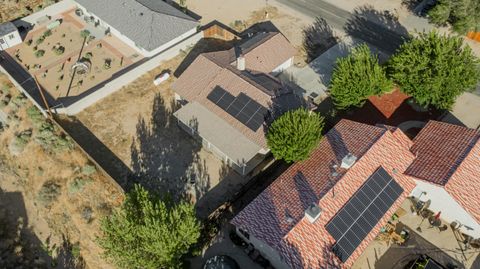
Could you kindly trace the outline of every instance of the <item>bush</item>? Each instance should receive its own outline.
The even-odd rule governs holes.
[[[30,106],[27,110],[27,115],[30,119],[35,127],[40,127],[46,120],[42,113],[34,106]]]
[[[35,42],[36,45],[39,45],[44,42],[45,38],[44,36],[40,36]]]
[[[45,122],[41,124],[35,137],[35,141],[47,151],[60,152],[73,149],[74,144],[70,137],[59,133],[59,132],[51,122]]]
[[[86,59],[90,60],[93,56],[92,52],[87,52],[84,57]]]
[[[89,37],[90,35],[90,31],[86,30],[82,30],[80,33],[81,37],[85,39]]]
[[[60,55],[64,53],[65,49],[65,47],[61,46],[57,46],[52,48],[53,52],[57,55]]]
[[[54,202],[56,201],[61,194],[61,186],[55,182],[53,181],[46,181],[42,186],[40,190],[37,195],[37,199],[40,203],[42,205],[48,207]]]
[[[284,159],[287,163],[304,160],[308,158],[311,152],[316,146],[321,137],[324,124],[324,118],[319,114],[303,108],[287,112],[273,122],[269,128],[266,137],[268,146],[276,159]]]
[[[35,56],[38,58],[42,57],[43,55],[44,57],[45,51],[43,50],[38,50],[35,52]]]
[[[44,39],[45,38],[52,35],[52,31],[50,29],[46,30],[43,34]]]
[[[94,174],[96,171],[96,167],[94,165],[90,165],[88,164],[83,167],[82,168],[82,172],[81,170],[82,174],[83,174],[88,176]]]
[[[31,39],[27,40],[26,44],[29,46],[31,46],[33,42],[33,41],[34,40]]]
[[[70,194],[74,194],[82,191],[85,186],[93,181],[91,178],[87,178],[77,177],[79,178],[75,178],[68,186],[68,191]]]

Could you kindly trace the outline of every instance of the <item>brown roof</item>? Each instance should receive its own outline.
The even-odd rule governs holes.
[[[235,63],[236,59],[235,54],[235,49],[230,50],[200,54],[174,83],[171,88],[183,98],[189,102],[197,102],[223,119],[228,123],[237,129],[248,138],[261,147],[266,148],[266,142],[263,127],[253,131],[207,98],[208,94],[216,87],[220,87],[235,96],[243,93],[263,106],[268,109],[272,108],[272,104],[281,101],[281,105],[286,104],[281,110],[287,110],[291,107],[298,107],[299,102],[290,91],[286,91],[281,83],[274,77],[266,73],[250,70],[240,71],[236,69]],[[273,46],[278,45],[281,50],[286,47],[284,40],[288,46],[292,47],[281,33],[275,33],[271,35],[268,35],[268,39],[261,39],[261,43],[254,43],[260,46]],[[244,56],[257,51],[257,47],[252,47]],[[284,102],[286,95],[292,97],[293,102]],[[290,51],[287,49],[286,53],[282,54],[286,57],[290,55]],[[270,61],[274,65],[277,61]]]
[[[334,241],[333,237],[326,231],[325,226],[328,222],[373,173],[381,166],[403,187],[404,193],[395,203],[364,240],[346,263],[346,267],[350,265],[373,239],[380,227],[386,223],[393,212],[415,186],[413,179],[402,174],[414,157],[408,150],[409,140],[400,130],[391,131],[383,127],[377,127],[342,119],[335,127],[328,132],[307,160],[294,164],[278,178],[263,192],[240,212],[232,221],[234,225],[247,231],[256,238],[266,243],[278,251],[286,263],[293,268],[326,268],[330,265],[340,263],[332,253],[330,248]],[[337,178],[330,178],[333,164],[339,164],[344,156],[349,152],[358,157],[357,162],[348,170],[339,170]],[[304,219],[305,208],[312,203],[318,203],[323,212],[314,224]],[[296,177],[300,173],[302,177]]]
[[[410,150],[417,157],[406,171],[408,175],[431,182],[441,185],[445,185],[469,153],[480,138],[480,132],[460,126],[436,121],[429,121],[413,141],[413,145]]]

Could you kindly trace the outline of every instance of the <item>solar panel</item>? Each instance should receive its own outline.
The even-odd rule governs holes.
[[[393,204],[403,191],[403,188],[381,167],[371,175],[363,185],[326,225],[326,229],[336,241],[332,248],[332,250],[343,263],[348,259],[358,246]]]
[[[236,97],[231,94],[220,87],[216,86],[207,96],[207,98],[239,121],[246,126],[254,131],[258,130],[262,125],[265,120],[265,116],[268,111],[266,108],[243,93],[241,93]]]

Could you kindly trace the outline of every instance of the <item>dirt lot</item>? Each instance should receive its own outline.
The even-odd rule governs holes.
[[[0,263],[0,268],[14,268],[16,263],[26,268],[34,268],[34,264],[42,268],[113,268],[100,257],[101,250],[95,243],[95,239],[99,232],[99,220],[110,213],[112,209],[120,205],[124,195],[117,186],[88,161],[87,157],[54,125],[48,123],[30,103],[26,98],[21,96],[4,75],[0,75],[0,145],[0,209],[0,218],[9,231],[7,239],[2,236],[1,249],[7,249],[7,254],[0,252],[7,256],[7,265]]]
[[[58,16],[62,21],[61,25],[49,31],[45,25],[36,27],[28,33],[23,43],[7,50],[11,56],[32,74],[38,78],[39,83],[54,99],[67,96],[76,96],[112,77],[112,75],[136,61],[142,57],[132,59],[132,55],[137,53],[131,48],[126,51],[125,46],[117,37],[99,37],[99,39],[93,39],[82,37],[80,32],[88,26],[71,10]],[[125,54],[121,53],[115,46],[120,46]],[[78,66],[76,62],[82,62],[83,66]]]

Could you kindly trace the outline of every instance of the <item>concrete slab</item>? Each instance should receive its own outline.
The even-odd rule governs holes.
[[[348,56],[352,49],[364,43],[366,43],[370,48],[372,52],[378,54],[380,63],[385,62],[388,58],[387,54],[384,53],[374,46],[361,40],[347,36],[343,38],[341,42],[331,48],[311,62],[306,66],[301,68],[293,66],[285,70],[279,77],[283,82],[295,89],[297,93],[307,99],[311,99],[317,104],[328,96],[327,92],[337,59]]]
[[[447,113],[447,114],[442,120],[442,121],[455,124],[462,124],[470,128],[477,129],[480,127],[480,96],[473,93],[467,92],[458,97],[453,107],[451,112]]]

